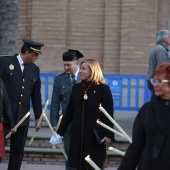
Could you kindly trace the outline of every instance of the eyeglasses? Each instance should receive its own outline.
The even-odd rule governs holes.
[[[151,84],[154,85],[156,83],[158,85],[162,85],[164,83],[170,82],[170,80],[166,80],[156,79],[150,79]]]

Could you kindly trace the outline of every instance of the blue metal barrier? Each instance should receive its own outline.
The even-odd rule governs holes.
[[[123,75],[109,74],[105,74],[104,76],[106,80],[106,82],[110,87],[113,96],[114,104],[114,109],[117,110],[131,110],[138,111],[141,106],[145,103],[150,100],[150,95],[151,95],[150,91],[147,86],[146,76],[136,75]],[[42,86],[41,91],[42,95],[42,99],[43,107],[42,105],[43,108],[47,100],[51,100],[53,87],[54,79],[56,75],[55,73],[41,73],[41,78]],[[50,109],[50,103],[49,101],[48,109]]]
[[[150,91],[147,86],[146,76],[136,75],[123,75],[109,74],[105,74],[104,76],[108,85],[109,85],[112,92],[112,94],[114,101],[114,109],[117,110],[132,110],[137,111],[142,105],[150,100],[150,95],[151,95]]]

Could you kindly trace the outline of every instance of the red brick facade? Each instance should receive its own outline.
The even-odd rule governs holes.
[[[155,42],[157,31],[161,29],[168,29],[168,21],[170,16],[169,12],[170,4],[170,0],[59,0],[61,1],[53,0],[18,0],[19,8],[19,48],[22,44],[21,38],[26,38],[39,41],[45,44],[43,50],[43,54],[36,63],[40,68],[42,72],[59,72],[63,70],[61,54],[68,49],[78,49],[84,54],[86,58],[94,58],[98,60],[103,70],[103,73],[124,74],[138,74],[143,75],[147,74],[148,66],[148,56],[151,48]]]

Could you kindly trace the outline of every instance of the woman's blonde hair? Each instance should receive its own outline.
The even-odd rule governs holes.
[[[98,60],[92,59],[87,59],[83,61],[80,66],[84,63],[88,63],[88,65],[92,73],[91,72],[91,76],[90,81],[94,84],[101,84],[99,83],[105,84],[105,79],[104,79],[102,71],[100,66],[98,62],[96,61]]]

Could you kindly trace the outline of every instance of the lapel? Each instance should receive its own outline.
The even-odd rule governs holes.
[[[65,78],[65,82],[68,83],[68,84],[73,86],[73,82],[72,82],[69,74],[65,73],[65,77],[63,78]],[[76,84],[80,82],[81,78],[80,80],[80,73],[78,73]]]
[[[156,102],[155,105],[155,111],[158,124],[163,133],[170,135],[170,109],[167,109],[165,105],[165,101],[163,101],[159,99],[158,99],[154,102]]]
[[[73,84],[70,78],[70,75],[66,73],[65,74],[64,78],[66,83],[72,86],[73,86]]]
[[[20,66],[20,65],[16,56],[13,56],[12,58],[12,62],[14,66],[14,67],[18,73],[22,76],[23,76],[22,73]]]
[[[24,78],[27,74],[28,75],[29,72],[31,68],[31,64],[27,65],[27,67],[25,71],[25,74],[23,76]]]
[[[28,73],[30,69],[30,65],[27,66],[24,76],[20,66],[19,62],[17,58],[17,55],[14,56],[13,55],[11,59],[13,66],[14,64],[14,67],[18,73],[19,73],[21,77],[25,77],[27,73]]]

